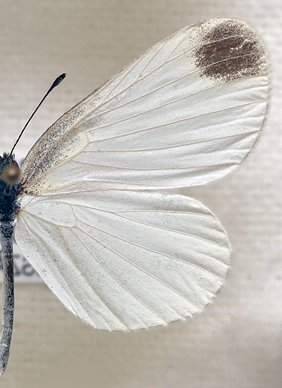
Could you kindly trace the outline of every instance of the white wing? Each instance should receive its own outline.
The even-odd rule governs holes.
[[[131,330],[166,324],[170,322],[190,316],[200,311],[211,300],[223,283],[228,267],[230,251],[226,233],[214,215],[200,203],[192,199],[177,195],[164,195],[158,193],[108,190],[86,193],[39,197],[26,196],[16,227],[16,239],[24,255],[36,269],[51,289],[67,308],[87,323],[99,329],[116,330]]]
[[[194,200],[182,197],[135,191],[146,188],[177,187],[206,183],[225,175],[243,160],[256,140],[264,118],[267,102],[267,67],[265,53],[256,35],[245,23],[229,19],[213,19],[184,29],[153,47],[61,118],[46,131],[31,150],[24,163],[22,173],[22,205],[16,228],[16,239],[24,254],[63,303],[74,313],[93,326],[109,330],[142,328],[166,323],[189,316],[201,310],[211,299],[221,286],[227,271],[230,252],[226,234],[219,222],[209,210]]]
[[[266,113],[268,85],[266,56],[262,46],[256,35],[245,23],[228,19],[213,19],[186,28],[157,44],[115,76],[104,85],[60,118],[51,128],[46,131],[29,153],[23,166],[23,188],[26,193],[70,192],[75,190],[136,189],[144,188],[179,187],[203,184],[221,177],[229,172],[243,160],[256,140]]]

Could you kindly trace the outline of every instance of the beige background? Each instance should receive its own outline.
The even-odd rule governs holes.
[[[218,182],[202,187],[187,189],[186,193],[204,202],[220,219],[228,232],[233,249],[232,265],[227,277],[225,286],[211,305],[195,318],[163,328],[127,334],[114,334],[96,331],[86,326],[68,312],[44,284],[16,284],[16,301],[15,324],[10,361],[6,374],[0,381],[0,388],[112,387],[183,388],[195,387],[240,388],[282,387],[282,337],[282,174],[281,132],[282,81],[282,4],[280,0],[164,0],[120,1],[94,0],[81,1],[65,0],[1,0],[0,21],[0,90],[1,152],[9,151],[26,119],[54,78],[63,71],[68,73],[67,79],[50,97],[36,117],[17,148],[17,152],[26,152],[45,129],[66,110],[92,91],[136,56],[160,40],[183,27],[206,18],[228,16],[245,20],[255,29],[265,43],[269,56],[272,82],[271,101],[266,124],[259,142],[248,158],[236,172]]]

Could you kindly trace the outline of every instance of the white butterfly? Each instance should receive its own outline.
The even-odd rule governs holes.
[[[69,310],[93,327],[108,330],[133,330],[166,324],[198,313],[207,305],[221,287],[229,267],[230,249],[226,231],[209,209],[194,199],[179,195],[163,194],[150,190],[191,186],[208,183],[229,173],[245,158],[256,140],[264,119],[267,105],[268,79],[266,56],[262,46],[256,35],[245,23],[230,19],[212,19],[185,28],[154,46],[64,115],[45,132],[29,152],[22,167],[19,199],[21,208],[17,211],[16,240],[23,253],[51,289]]]

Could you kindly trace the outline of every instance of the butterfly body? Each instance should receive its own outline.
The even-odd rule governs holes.
[[[0,375],[4,372],[8,361],[10,344],[11,340],[13,325],[14,299],[13,255],[13,237],[14,227],[13,222],[20,208],[18,201],[18,197],[20,192],[20,170],[12,155],[4,154],[0,159],[0,225],[1,223],[0,231],[1,235],[2,257],[4,279],[3,280],[3,305],[2,332],[0,346]]]

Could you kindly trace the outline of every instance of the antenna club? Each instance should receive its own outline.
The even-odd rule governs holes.
[[[61,75],[56,78],[52,85],[50,89],[50,91],[57,86],[63,81],[66,76],[66,73],[62,73]]]
[[[62,81],[67,75],[67,73],[62,73],[58,78]]]

